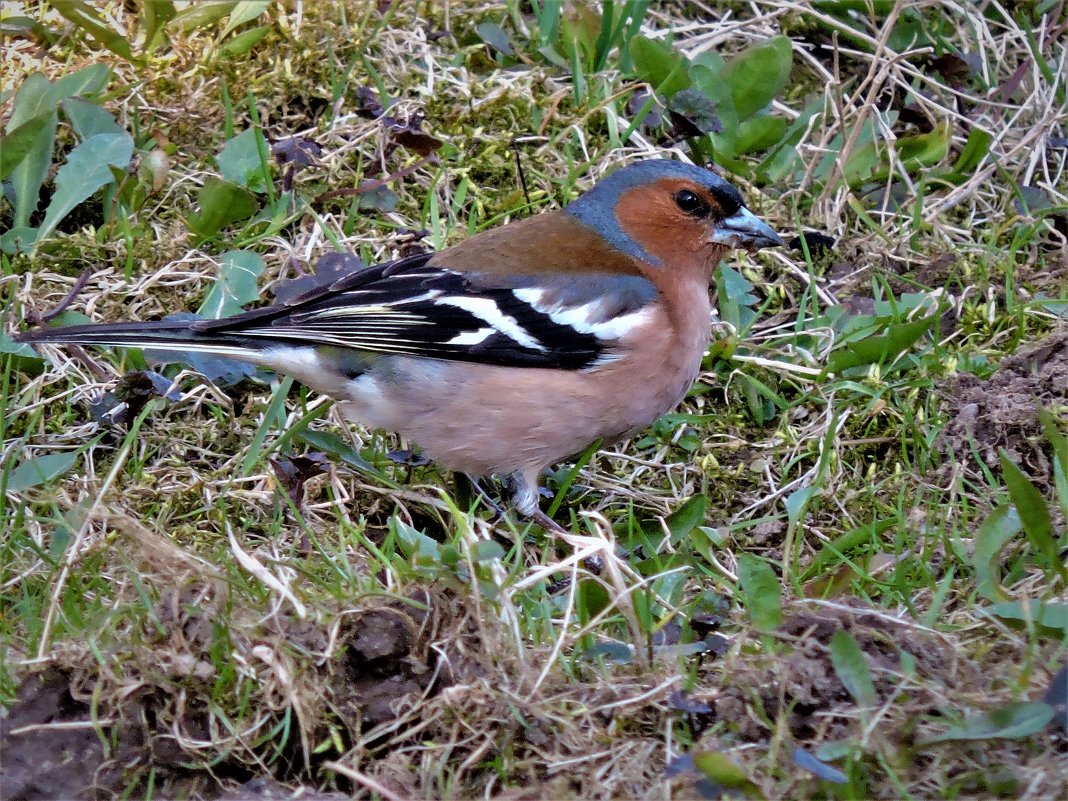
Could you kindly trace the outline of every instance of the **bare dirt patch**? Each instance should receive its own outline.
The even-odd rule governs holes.
[[[0,721],[0,751],[4,754],[0,770],[0,796],[7,801],[27,801],[31,799],[108,799],[127,786],[143,786],[149,767],[155,771],[154,781],[187,794],[209,790],[218,782],[207,772],[199,776],[183,768],[183,756],[172,741],[155,736],[151,729],[152,712],[145,693],[138,699],[133,698],[107,716],[93,711],[91,685],[83,688],[72,670],[50,670],[24,680],[16,701]]]
[[[1038,409],[1049,409],[1061,417],[1068,406],[1068,328],[1062,328],[1037,343],[1003,360],[994,374],[986,380],[966,372],[953,378],[943,391],[949,421],[939,436],[938,445],[942,452],[953,456],[972,470],[978,470],[981,463],[996,473],[1000,473],[998,450],[1003,448],[1010,459],[1020,465],[1040,488],[1047,488],[1053,474],[1049,446],[1038,418]]]
[[[726,672],[730,680],[713,702],[716,718],[727,723],[742,740],[761,741],[770,737],[769,722],[781,719],[798,742],[833,740],[846,737],[858,716],[857,705],[837,673],[830,657],[830,642],[836,631],[845,630],[855,639],[867,661],[880,702],[886,702],[901,687],[902,659],[912,659],[921,678],[946,685],[960,667],[941,642],[925,634],[907,620],[899,620],[864,606],[860,601],[843,601],[836,607],[822,607],[793,614],[784,621],[780,634],[784,652],[765,660],[741,659]],[[933,696],[913,686],[907,708],[899,703],[894,712],[902,720],[932,709]]]
[[[219,798],[229,800],[290,798],[298,787],[303,799],[336,799],[346,797],[336,793],[321,794],[306,785],[320,761],[306,747],[320,742],[326,732],[316,724],[292,738],[270,776],[256,770],[262,748],[241,749],[235,741],[213,754],[189,746],[217,738],[219,720],[211,720],[210,665],[203,657],[212,646],[210,619],[188,610],[206,595],[188,590],[158,605],[159,620],[171,633],[151,647],[114,655],[122,673],[100,672],[72,650],[70,664],[26,677],[6,715],[0,718],[0,798],[9,801],[37,799],[110,799],[125,793],[143,794],[151,787],[163,797]],[[425,593],[410,605],[400,602],[365,610],[341,622],[332,632],[322,625],[281,615],[276,617],[288,645],[329,655],[310,672],[281,679],[290,667],[277,650],[263,686],[286,705],[311,711],[307,698],[317,696],[328,709],[310,717],[317,722],[333,721],[347,746],[374,726],[387,723],[454,681],[456,673],[470,674],[469,662],[456,653],[439,665],[441,647],[431,647],[431,638],[441,633],[442,604]],[[246,643],[247,652],[271,662],[262,637],[259,643]]]

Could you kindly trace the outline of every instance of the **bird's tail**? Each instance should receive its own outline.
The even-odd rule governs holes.
[[[168,351],[208,353],[257,363],[267,343],[256,338],[220,332],[202,332],[195,330],[192,324],[198,319],[191,315],[189,320],[167,319],[158,321],[84,325],[36,329],[15,335],[14,341],[27,344],[73,344],[127,347]]]

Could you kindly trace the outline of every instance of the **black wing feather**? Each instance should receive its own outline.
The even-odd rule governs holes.
[[[427,264],[431,254],[420,255],[363,269],[282,303],[220,320],[196,322],[193,329],[204,334],[230,334],[304,345],[313,343],[386,354],[397,354],[510,366],[582,369],[610,356],[612,341],[559,321],[517,296],[517,289],[545,286],[546,276],[497,276],[463,273]],[[575,306],[599,302],[614,315],[638,310],[655,296],[655,289],[643,279],[603,275],[583,282],[560,276],[556,299]]]

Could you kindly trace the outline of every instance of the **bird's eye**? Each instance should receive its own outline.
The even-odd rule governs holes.
[[[709,213],[710,209],[709,205],[698,195],[692,191],[683,189],[675,193],[674,198],[675,202],[679,209],[687,214],[700,217],[705,216]]]

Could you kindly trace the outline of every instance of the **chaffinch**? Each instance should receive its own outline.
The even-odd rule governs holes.
[[[539,472],[600,439],[607,444],[638,432],[678,404],[696,378],[710,335],[709,285],[714,268],[731,248],[755,249],[783,244],[774,231],[746,208],[737,189],[709,170],[675,161],[647,160],[617,170],[568,206],[483,232],[438,253],[417,255],[360,270],[288,301],[223,319],[90,325],[32,331],[16,338],[28,343],[75,343],[208,352],[272,368],[338,400],[346,416],[368,426],[398,432],[420,446],[439,466],[474,477],[502,476],[511,488],[515,510],[549,528],[560,528],[539,511],[537,491]]]

